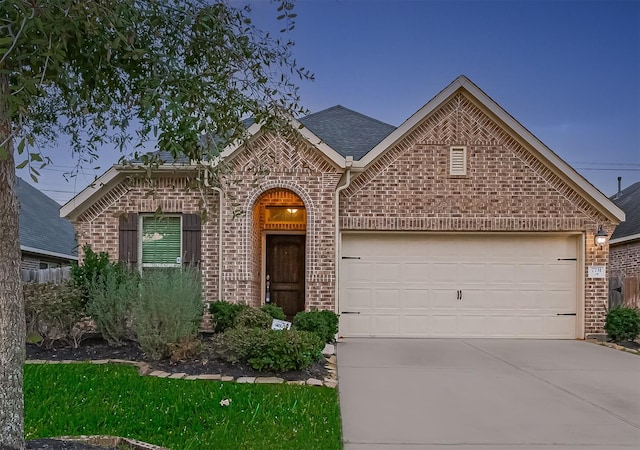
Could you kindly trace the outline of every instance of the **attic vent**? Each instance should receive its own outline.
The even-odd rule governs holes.
[[[466,147],[450,147],[450,175],[466,175]]]

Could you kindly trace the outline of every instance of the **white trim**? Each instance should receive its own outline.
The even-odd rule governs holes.
[[[549,167],[558,169],[563,176],[572,183],[582,192],[592,199],[591,203],[614,222],[624,221],[626,215],[617,206],[569,165],[559,157],[465,76],[461,75],[402,124],[359,161],[354,161],[354,167],[365,168],[414,129],[418,125],[430,114],[436,110],[459,90],[463,89],[476,99],[498,119],[542,156],[542,161],[546,160]]]
[[[47,256],[55,257],[72,260],[76,261],[78,260],[78,256],[69,255],[56,252],[53,252],[31,247],[21,245],[20,250],[24,252],[37,254]]]
[[[612,245],[640,239],[640,233],[636,233],[638,234],[635,234],[618,238],[609,240],[609,244]]]

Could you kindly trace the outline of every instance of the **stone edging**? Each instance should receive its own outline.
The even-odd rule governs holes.
[[[636,355],[640,355],[640,349],[633,349],[616,344],[612,342],[607,342],[596,339],[588,339],[585,341],[592,343],[621,351],[624,351]]]
[[[124,444],[133,449],[140,450],[170,450],[167,448],[132,439],[114,436],[65,436],[63,437],[57,437],[52,439],[79,443],[103,447],[119,447]]]
[[[212,380],[216,381],[258,384],[277,384],[321,386],[336,388],[338,383],[337,378],[337,369],[335,351],[335,346],[328,343],[323,352],[325,359],[325,365],[328,371],[328,376],[322,380],[311,378],[304,380],[285,381],[283,378],[273,377],[235,377],[216,374],[188,375],[185,373],[171,373],[158,370],[153,370],[148,363],[132,361],[120,359],[110,359],[81,361],[69,360],[27,360],[24,364],[67,364],[78,363],[107,364],[121,364],[135,366],[141,376],[152,376],[160,378],[192,380]]]

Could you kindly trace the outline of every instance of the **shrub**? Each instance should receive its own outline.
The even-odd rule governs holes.
[[[175,363],[179,361],[191,360],[197,357],[202,351],[202,342],[198,337],[190,336],[189,337],[181,338],[175,343],[168,343],[169,357],[171,362]]]
[[[215,332],[219,333],[233,327],[236,316],[241,309],[248,308],[248,306],[244,305],[236,304],[221,300],[210,304],[209,309],[213,317],[215,325]]]
[[[335,341],[335,336],[338,331],[338,317],[334,312],[326,310],[320,311],[300,312],[294,317],[293,324],[296,329],[313,332],[320,336],[324,341],[329,343]]]
[[[609,311],[607,315],[604,327],[610,339],[615,342],[624,341],[632,341],[636,339],[640,333],[640,314],[637,309],[626,307],[618,307]]]
[[[34,334],[39,335],[44,346],[50,349],[59,340],[76,349],[90,328],[83,320],[86,316],[84,305],[84,292],[71,281],[65,283],[61,284],[46,283],[44,284],[28,283],[23,286],[27,332],[31,335],[30,341],[34,342],[38,340],[33,338]]]
[[[266,312],[274,319],[282,320],[286,320],[286,316],[282,308],[274,304],[270,303],[264,305],[260,308],[261,310]]]
[[[73,262],[71,269],[71,279],[75,282],[76,286],[83,290],[85,294],[84,298],[86,302],[89,297],[89,291],[91,283],[96,279],[106,275],[107,271],[116,270],[121,270],[119,264],[109,262],[109,256],[107,252],[101,252],[96,254],[88,243],[83,246],[84,257],[82,265]]]
[[[132,307],[138,296],[139,273],[120,270],[111,267],[89,283],[89,299],[87,303],[87,313],[94,319],[98,330],[109,344],[113,346],[121,346],[125,340],[133,339],[134,334],[131,328]]]
[[[170,344],[178,343],[182,340],[197,336],[199,325],[202,319],[203,311],[203,306],[200,277],[197,272],[190,270],[183,271],[179,269],[157,270],[153,269],[143,271],[140,282],[140,294],[133,306],[133,328],[136,333],[138,342],[145,353],[151,358],[157,360],[167,357],[170,353]]]
[[[302,369],[321,359],[324,346],[324,341],[314,333],[304,331],[292,330],[250,329],[234,328],[214,338],[213,342],[220,356],[231,362],[247,362],[254,370],[281,372]]]
[[[260,328],[267,329],[271,327],[272,321],[272,317],[266,312],[259,309],[251,308],[242,308],[236,315],[234,321],[234,328]]]

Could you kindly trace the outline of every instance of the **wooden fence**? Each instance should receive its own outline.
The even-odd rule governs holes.
[[[58,267],[60,268],[38,269],[21,269],[21,277],[23,282],[34,282],[39,284],[53,282],[51,283],[59,284],[71,278],[71,267]]]
[[[629,276],[623,277],[616,275],[609,277],[609,308],[612,309],[619,306],[625,306],[640,309],[640,277],[636,276]]]

